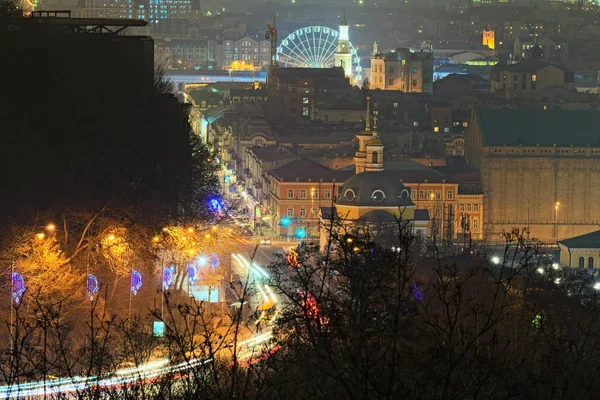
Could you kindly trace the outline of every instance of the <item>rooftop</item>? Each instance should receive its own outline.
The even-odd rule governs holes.
[[[500,146],[504,145],[511,146],[575,146],[580,147],[587,146],[600,147],[600,111],[594,110],[551,110],[525,109],[517,110],[495,109],[477,109],[476,116],[480,126],[484,144],[488,146]]]
[[[294,161],[270,171],[270,174],[276,179],[280,181],[291,182],[299,181],[302,182],[343,182],[351,176],[354,175],[354,171],[348,171],[332,170],[318,163],[307,158],[303,158],[298,160]]]
[[[564,240],[557,242],[562,245],[568,248],[574,249],[579,248],[584,249],[596,249],[600,248],[600,230],[589,233]]]

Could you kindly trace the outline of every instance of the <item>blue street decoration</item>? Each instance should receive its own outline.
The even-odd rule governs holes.
[[[198,257],[197,264],[200,267],[205,267],[208,262],[207,257],[203,255],[202,255]]]
[[[172,264],[171,267],[165,268],[164,267],[163,274],[163,282],[162,280],[163,288],[164,290],[168,290],[171,284],[172,284],[174,272],[174,267]]]
[[[219,212],[222,211],[222,208],[220,200],[216,197],[212,197],[214,198],[209,199],[209,203],[211,210],[215,212]]]
[[[153,336],[156,337],[164,337],[165,330],[165,326],[164,322],[160,321],[154,321],[153,324]]]
[[[87,292],[89,299],[90,297],[90,301],[94,301],[94,297],[97,293],[99,289],[99,287],[97,279],[94,275],[90,274],[88,274],[87,279]]]
[[[414,286],[413,284],[412,293],[413,297],[418,301],[422,301],[424,298],[424,294],[422,290],[415,284]]]
[[[142,285],[142,278],[141,274],[137,270],[133,270],[132,272],[131,281],[131,290],[133,294],[133,295],[137,295],[137,293],[141,287]]]
[[[280,225],[283,226],[289,226],[290,222],[291,224],[291,219],[288,217],[283,217],[280,222]]]
[[[216,253],[212,253],[210,260],[211,268],[213,271],[218,267],[220,263],[218,255]]]
[[[197,267],[193,265],[189,265],[188,268],[188,280],[190,285],[193,285],[194,281],[196,277],[197,269]]]
[[[305,229],[301,228],[296,231],[296,237],[298,238],[302,238],[306,236],[306,232]]]
[[[24,281],[23,277],[18,273],[13,271],[12,276],[12,296],[14,300],[17,305],[21,303],[23,293],[25,292],[25,288]]]

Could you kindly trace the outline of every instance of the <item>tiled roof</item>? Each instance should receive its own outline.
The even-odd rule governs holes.
[[[589,249],[596,249],[600,248],[600,230],[589,233],[557,242],[563,245],[568,248],[575,249],[579,248],[582,249],[586,248]]]
[[[510,72],[528,72],[533,73],[543,68],[550,66],[551,64],[541,60],[531,59],[508,65],[499,69],[506,70]]]
[[[521,145],[528,146],[572,146],[582,147],[588,145],[596,147],[600,146],[600,111],[594,110],[548,110],[526,109],[516,110],[494,109],[478,109],[475,114],[481,130],[484,144],[490,146],[517,146]]]
[[[274,162],[293,158],[294,156],[288,149],[277,145],[271,146],[263,146],[265,147],[258,146],[252,147],[252,151],[258,159],[268,162]]]
[[[343,182],[351,176],[354,175],[354,171],[348,171],[332,170],[318,163],[307,158],[303,158],[298,160],[294,161],[270,171],[270,174],[279,181],[292,182],[298,181],[303,182],[318,182],[322,180],[324,182]]]

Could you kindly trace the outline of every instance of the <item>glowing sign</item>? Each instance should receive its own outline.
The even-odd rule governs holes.
[[[93,302],[95,294],[97,293],[99,289],[98,282],[96,277],[90,274],[88,274],[87,281],[87,292],[88,296],[91,302],[92,300]]]
[[[137,295],[137,293],[141,287],[142,285],[142,277],[140,273],[136,270],[132,270],[131,283],[131,290],[133,294],[133,295]]]

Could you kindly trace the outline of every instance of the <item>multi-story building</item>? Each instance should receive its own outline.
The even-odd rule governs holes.
[[[215,41],[208,39],[168,39],[156,40],[155,45],[156,62],[163,66],[167,65],[167,68],[172,69],[192,70],[203,68],[213,68],[215,64]]]
[[[143,19],[148,21],[151,25],[156,24],[161,20],[179,19],[182,20],[199,20],[202,14],[199,2],[199,0],[95,0],[79,0],[77,8],[77,16],[84,18],[114,18]]]
[[[600,130],[600,112],[593,110],[516,110],[478,109],[468,130],[466,156],[470,164],[480,170],[480,177],[485,197],[485,232],[488,239],[499,240],[502,232],[517,228],[530,230],[531,237],[551,242],[597,230],[600,220],[600,204],[597,200],[600,196],[600,142],[597,137]]]
[[[541,52],[541,58],[545,61],[567,61],[569,54],[569,45],[567,41],[555,40],[545,37],[533,37],[528,36],[524,37],[517,37],[513,43],[513,53],[515,57],[529,60],[538,48]]]
[[[217,44],[215,56],[217,69],[246,70],[252,70],[256,71],[263,70],[267,70],[270,62],[270,41],[266,40],[256,40],[249,37],[245,37],[236,41],[228,39],[222,41],[222,43]]]
[[[572,71],[567,70],[537,59],[531,59],[508,65],[497,65],[493,68],[491,76],[491,92],[503,92],[508,96],[514,93],[544,89],[553,86],[558,86],[568,88],[572,88],[574,84],[574,75]]]
[[[433,53],[424,51],[414,52],[405,48],[398,48],[390,53],[372,55],[371,61],[371,71],[370,86],[372,89],[393,90],[399,90],[403,92],[418,92],[433,93]]]
[[[342,68],[335,67],[333,68],[281,68],[276,71],[277,85],[278,107],[276,111],[277,116],[292,123],[308,122],[317,118],[317,105],[328,103],[337,93],[341,93],[350,89],[349,83]]]
[[[321,165],[307,158],[303,158],[270,171],[270,177],[269,202],[268,207],[271,211],[272,225],[277,228],[282,235],[294,236],[299,229],[304,229],[307,236],[319,236],[319,219],[318,210],[322,207],[331,207],[339,189],[348,178],[353,175],[355,171],[335,171]]]

